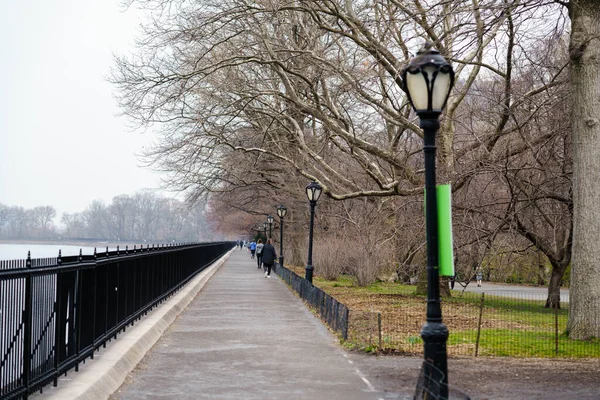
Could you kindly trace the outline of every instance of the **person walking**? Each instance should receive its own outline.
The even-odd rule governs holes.
[[[273,239],[269,238],[264,246],[262,250],[262,263],[266,269],[265,274],[265,278],[270,278],[270,274],[274,263],[277,258],[276,250],[272,244],[272,240]]]
[[[250,251],[251,255],[251,259],[254,259],[255,257],[256,247],[256,243],[253,239],[249,246]]]
[[[476,275],[477,286],[480,287],[481,287],[482,281],[482,275],[483,275],[481,270],[477,270]]]
[[[264,245],[261,239],[259,239],[256,246],[256,251],[257,265],[258,263],[257,269],[260,269],[261,267],[262,252]]]

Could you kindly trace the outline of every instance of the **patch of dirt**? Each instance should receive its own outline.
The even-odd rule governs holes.
[[[449,358],[448,369],[451,399],[461,399],[460,393],[465,393],[473,400],[517,400],[521,399],[568,400],[572,399],[581,400],[600,399],[600,360],[559,360],[537,359],[481,358]],[[378,390],[384,390],[387,394],[385,399],[410,399],[414,393],[422,361],[421,358],[383,355],[368,355],[363,353],[353,352],[351,356],[356,366]]]

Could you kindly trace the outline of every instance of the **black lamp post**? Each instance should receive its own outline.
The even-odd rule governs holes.
[[[272,225],[274,221],[274,219],[272,215],[268,215],[267,217],[267,221],[269,225],[269,234],[268,238],[271,238],[272,236]]]
[[[427,305],[426,322],[421,331],[421,335],[424,343],[424,358],[426,363],[436,368],[429,368],[425,365],[425,381],[433,384],[427,387],[433,398],[448,399],[447,354],[446,344],[449,333],[442,321],[439,285],[437,212],[435,158],[436,149],[435,138],[440,125],[438,119],[445,106],[454,81],[454,72],[451,66],[429,42],[425,45],[402,71],[403,90],[407,93],[409,101],[418,115],[424,135],[426,217],[427,271]]]
[[[305,279],[309,281],[312,284],[314,266],[312,264],[312,247],[313,237],[314,215],[314,209],[317,202],[322,192],[322,188],[316,181],[312,181],[306,188],[306,192],[310,205],[310,216],[309,233],[308,254],[308,258],[307,262]]]
[[[287,208],[283,205],[281,205],[277,207],[277,215],[279,216],[280,220],[280,243],[279,262],[279,266],[283,266],[284,259],[283,254],[283,231],[284,217],[285,217],[287,213]]]

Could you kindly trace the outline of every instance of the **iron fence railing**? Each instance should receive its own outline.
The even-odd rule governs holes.
[[[94,352],[154,307],[162,302],[191,279],[234,246],[232,242],[158,246],[121,251],[108,251],[95,254],[53,258],[0,261],[0,399],[27,398],[32,393],[52,382],[56,385],[59,376],[73,368],[77,369],[82,360],[94,357]]]
[[[277,265],[275,271],[288,285],[298,293],[300,297],[315,309],[323,320],[335,331],[341,334],[345,340],[348,336],[348,323],[349,309],[343,304],[339,302],[333,297],[326,293],[318,287],[314,286],[308,281],[283,266]]]

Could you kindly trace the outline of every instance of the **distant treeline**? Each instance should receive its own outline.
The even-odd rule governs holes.
[[[178,200],[159,196],[147,189],[132,195],[120,195],[113,198],[110,204],[95,200],[83,212],[75,213],[64,212],[60,217],[60,224],[56,224],[57,212],[53,206],[40,206],[30,209],[18,206],[8,206],[0,203],[0,239],[7,240],[77,239],[93,238],[111,241],[158,242],[212,240],[211,230],[207,223],[203,204],[189,208]]]

